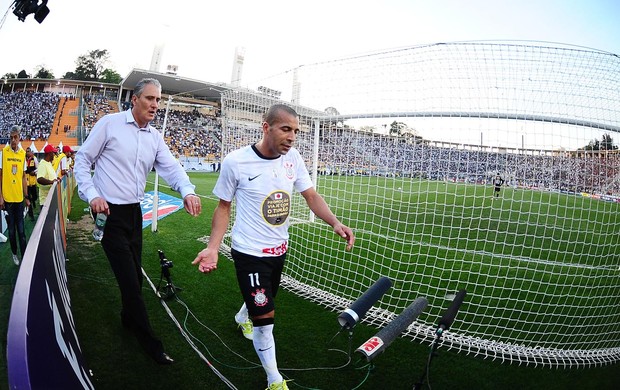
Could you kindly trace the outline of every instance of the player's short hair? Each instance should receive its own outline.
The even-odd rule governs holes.
[[[10,130],[10,135],[17,134],[15,133],[20,134],[21,131],[21,127],[17,125],[13,125]]]
[[[299,116],[297,112],[291,107],[284,104],[273,104],[269,109],[264,116],[264,121],[271,125],[278,119],[281,112],[285,112],[295,117]]]
[[[146,86],[146,85],[150,84],[156,86],[161,92],[162,86],[161,88],[161,84],[157,79],[153,78],[142,78],[136,85],[133,92],[135,96],[140,97],[144,90]]]

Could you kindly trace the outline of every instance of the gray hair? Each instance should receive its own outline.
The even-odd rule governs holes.
[[[21,127],[17,125],[14,125],[11,127],[10,134],[19,133],[17,134],[21,133]]]
[[[140,97],[146,85],[151,84],[157,87],[161,93],[162,86],[161,88],[161,84],[157,79],[153,78],[142,78],[136,85],[133,91],[135,96]]]

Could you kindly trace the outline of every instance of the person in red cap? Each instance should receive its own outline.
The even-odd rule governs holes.
[[[73,151],[70,146],[66,145],[64,145],[61,152],[58,157],[60,161],[59,163],[60,171],[60,175],[61,177],[65,175],[66,175],[70,168],[70,163],[69,163],[72,158]]]
[[[57,151],[57,149],[53,146],[48,144],[43,150],[44,154],[44,158],[40,161],[37,173],[37,181],[39,185],[39,203],[42,208],[51,186],[55,181],[60,181],[53,167],[52,162]]]

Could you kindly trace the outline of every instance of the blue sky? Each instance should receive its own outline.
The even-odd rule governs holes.
[[[30,16],[23,22],[18,21],[9,8],[13,0],[0,0],[2,16],[9,10],[0,32],[0,42],[3,54],[0,58],[0,76],[8,72],[16,73],[23,69],[32,74],[40,64],[51,70],[57,78],[74,69],[76,57],[95,49],[107,49],[111,55],[109,66],[124,76],[134,67],[149,68],[154,45],[164,44],[162,64],[178,64],[180,76],[215,82],[230,82],[235,47],[245,47],[245,62],[243,70],[243,84],[305,64],[384,49],[439,42],[474,40],[532,40],[572,44],[620,54],[620,0],[527,0],[523,1],[481,0],[385,0],[380,2],[359,0],[270,1],[228,0],[220,2],[182,0],[170,1],[118,0],[96,1],[72,0],[48,0],[50,14],[41,25]]]

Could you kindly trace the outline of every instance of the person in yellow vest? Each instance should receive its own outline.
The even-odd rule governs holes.
[[[28,198],[30,201],[30,206],[28,209],[28,214],[31,221],[34,221],[34,210],[36,207],[36,202],[38,198],[37,173],[38,161],[33,152],[30,148],[27,148],[26,151],[27,180]]]
[[[10,143],[2,149],[1,163],[0,168],[0,209],[4,209],[7,214],[8,231],[13,260],[16,265],[20,265],[20,259],[17,253],[17,241],[19,241],[19,248],[23,257],[26,247],[26,239],[24,227],[24,199],[27,208],[30,204],[28,199],[26,169],[26,153],[19,145],[21,128],[15,125],[11,128],[10,135]]]
[[[59,169],[61,159],[66,156],[58,149],[60,148],[56,148],[57,151],[56,152],[52,161],[52,164],[53,168],[60,178],[62,176],[58,170],[58,167]]]

